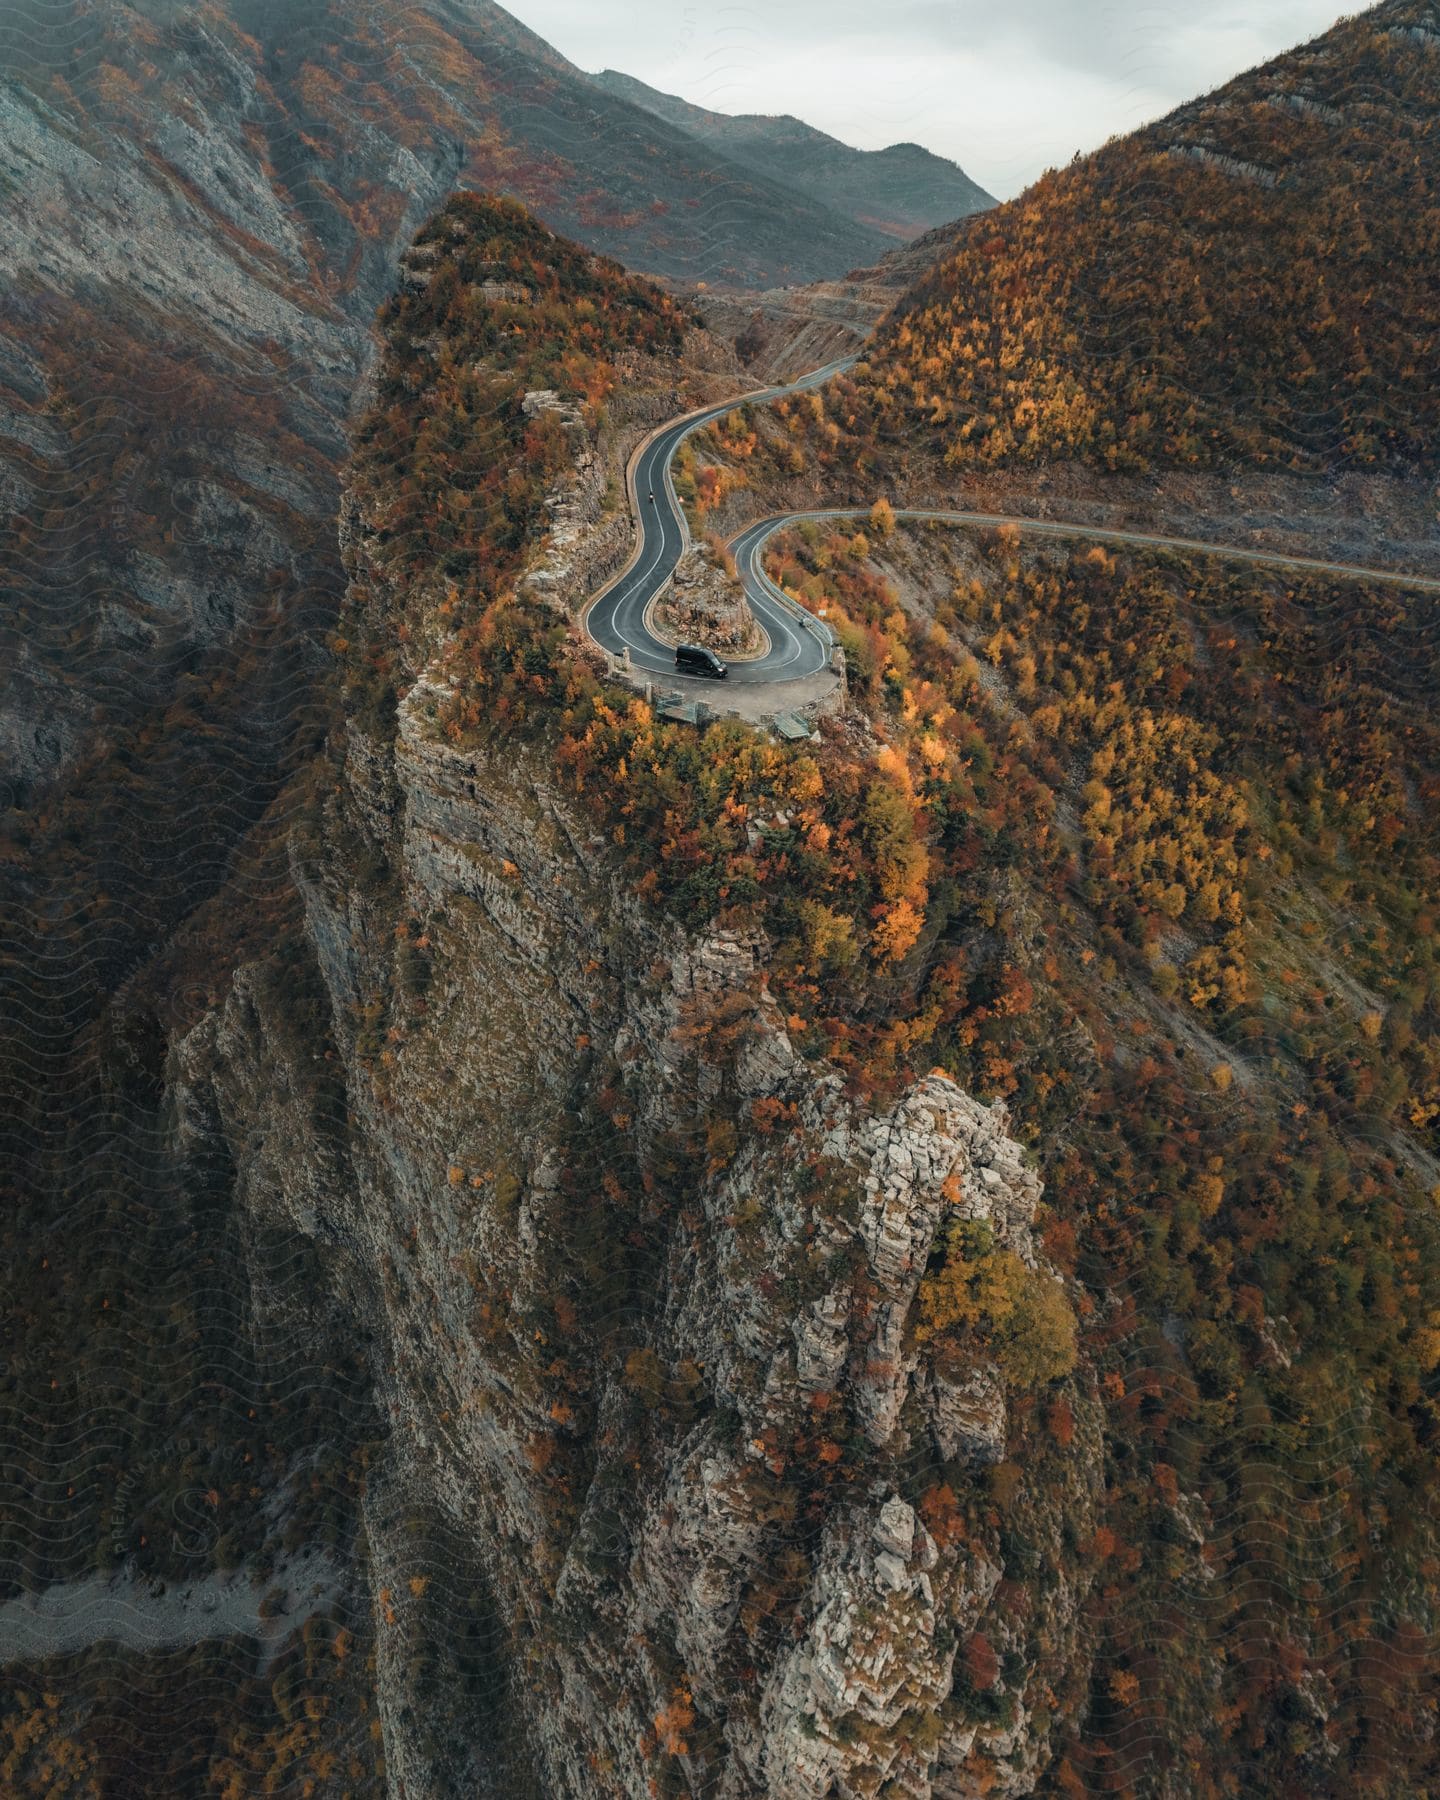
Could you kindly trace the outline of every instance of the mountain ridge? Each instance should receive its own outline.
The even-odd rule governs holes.
[[[906,141],[867,151],[859,150],[789,114],[724,114],[687,102],[618,71],[606,69],[590,77],[597,85],[662,117],[741,162],[804,189],[826,204],[903,242],[996,204],[955,162]]]
[[[1440,104],[1440,13],[1430,0],[1389,0],[1044,177],[1017,200],[1003,204],[901,297],[866,359],[877,408],[916,420],[916,440],[940,444],[950,468],[965,471],[1075,458],[1101,471],[1261,464],[1315,474],[1345,467],[1421,477],[1435,468],[1437,394],[1420,373],[1440,341],[1440,310],[1429,274],[1440,248],[1434,115]]]

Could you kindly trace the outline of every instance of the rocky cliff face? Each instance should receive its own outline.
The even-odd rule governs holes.
[[[1032,1408],[982,1355],[941,1356],[917,1335],[917,1293],[949,1224],[970,1220],[1031,1267],[1039,1183],[1006,1131],[1006,1116],[933,1073],[886,1102],[857,1099],[824,1060],[799,1049],[767,988],[767,939],[682,926],[644,909],[596,820],[560,782],[543,743],[458,747],[443,730],[445,675],[421,666],[393,716],[348,719],[338,780],[292,843],[308,946],[327,995],[328,1036],[289,1029],[284,990],[252,967],[179,1049],[184,1137],[229,1145],[255,1236],[313,1245],[337,1303],[367,1336],[389,1435],[371,1471],[366,1516],[390,1791],[636,1795],[685,1791],[737,1796],[1028,1794],[1049,1757],[1050,1730],[1084,1691],[1079,1543],[1090,1536],[1100,1471],[1097,1410],[1080,1377],[1066,1386],[1077,1429],[1063,1456],[1034,1444],[1043,1483],[1008,1460]],[[441,1517],[501,1624],[496,1681],[510,1678],[510,1738],[498,1722],[443,1730],[434,1666],[455,1634],[456,1565],[438,1602],[417,1559],[415,1521]],[[415,594],[394,593],[370,554],[372,519],[351,513],[352,610],[421,627]],[[567,521],[546,576],[567,591],[600,484],[593,463],[551,500]],[[273,1329],[302,1332],[321,1295],[277,1294]]]
[[[0,170],[6,229],[0,241],[0,811],[20,848],[0,851],[0,990],[9,1009],[45,1021],[0,1059],[6,1111],[55,1149],[53,1091],[61,1060],[104,1002],[223,882],[228,859],[317,741],[311,702],[345,580],[335,549],[335,515],[347,420],[363,400],[373,352],[371,319],[419,222],[456,186],[520,194],[587,243],[676,278],[762,283],[834,272],[883,248],[885,238],[713,153],[647,112],[604,93],[500,8],[473,0],[394,7],[388,0],[232,0],[215,5],[17,1],[0,16]],[[103,896],[104,929],[77,932],[65,922],[74,893]],[[185,855],[154,821],[185,819]]]

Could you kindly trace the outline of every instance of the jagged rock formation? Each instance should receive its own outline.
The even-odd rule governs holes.
[[[293,846],[309,946],[323,980],[344,1108],[316,1106],[315,1049],[286,1031],[282,995],[246,974],[180,1048],[185,1134],[231,1145],[255,1231],[314,1243],[338,1303],[364,1322],[390,1431],[366,1509],[380,1626],[379,1707],[394,1791],[446,1794],[479,1777],[435,1727],[432,1699],[410,1687],[404,1646],[445,1628],[408,1597],[407,1518],[438,1510],[473,1548],[523,1681],[512,1699],[546,1794],[642,1796],[668,1769],[693,1792],[784,1797],[1030,1793],[1050,1729],[1029,1719],[1039,1684],[1079,1693],[1083,1575],[1068,1546],[1088,1533],[1099,1477],[1094,1404],[1074,1389],[1080,1432],[1058,1480],[1010,1502],[1053,1574],[996,1602],[1006,1563],[983,1469],[1006,1449],[1004,1382],[992,1366],[978,1368],[965,1410],[914,1333],[916,1295],[946,1219],[980,1220],[1029,1265],[1039,1183],[1006,1133],[1004,1108],[982,1106],[937,1071],[884,1104],[858,1101],[823,1060],[798,1050],[766,987],[766,938],[679,927],[642,908],[608,845],[535,747],[460,748],[441,731],[445,675],[419,670],[393,721],[349,719],[341,780]],[[350,523],[354,605],[393,619],[409,608],[371,563],[364,515]],[[978,1682],[957,1660],[977,1632],[986,1638]],[[302,1330],[306,1299],[277,1296]]]
[[[766,643],[737,580],[725,573],[696,548],[679,561],[669,588],[656,604],[650,626],[666,642],[697,642],[728,654],[762,654]]]
[[[956,957],[936,972],[977,983],[926,1041],[985,1090],[1009,1076],[1065,1199],[1044,1240],[1081,1281],[1087,1355],[1104,1358],[1105,1443],[1088,1362],[1044,1395],[1025,1389],[979,1338],[938,1344],[925,1319],[942,1245],[983,1230],[1020,1271],[1037,1272],[1036,1183],[998,1116],[939,1073],[882,1086],[859,1057],[828,1063],[823,1018],[791,1022],[796,937],[711,929],[707,904],[641,903],[642,832],[621,859],[623,764],[592,759],[590,794],[544,739],[539,628],[459,719],[450,678],[530,601],[551,638],[630,537],[606,491],[643,407],[591,442],[592,412],[551,396],[552,367],[533,366],[497,409],[452,406],[451,427],[503,415],[545,444],[551,553],[536,567],[508,559],[536,534],[525,492],[459,630],[444,583],[497,543],[482,501],[436,557],[437,457],[406,493],[424,566],[399,581],[380,567],[374,493],[346,518],[352,639],[336,750],[286,787],[284,804],[229,875],[193,852],[244,832],[186,777],[207,728],[190,668],[164,728],[21,842],[15,866],[54,881],[5,960],[25,983],[13,1056],[23,1103],[3,1110],[16,1282],[5,1345],[7,1581],[44,1583],[57,1559],[136,1556],[162,1580],[187,1556],[225,1568],[258,1552],[261,1505],[339,1548],[372,1603],[340,1693],[335,1631],[223,1719],[224,1744],[149,1791],[259,1791],[309,1719],[317,1793],[366,1790],[342,1762],[378,1722],[397,1794],[1009,1794],[1113,1786],[1119,1769],[1167,1800],[1248,1774],[1266,1792],[1432,1791],[1430,1376],[1431,1057],[1425,811],[1424,633],[1374,597],[1259,612],[1266,647],[1228,663],[1235,596],[1195,578],[1202,609],[1169,611],[1164,584],[1070,560],[1057,623],[1030,587],[1044,694],[1013,639],[964,698],[962,751],[986,762],[985,798],[958,780],[935,817],[958,835],[935,860],[966,894],[931,897]],[[1107,852],[1094,900],[1067,866],[1087,759],[1044,748],[1035,698],[1089,699],[1160,622],[1167,662],[1260,744],[1253,866],[1287,843],[1284,872],[1257,878],[1278,954],[1241,1033],[1170,992],[1122,934]],[[904,607],[968,642],[983,603],[1019,603],[1001,541],[949,563],[902,549],[883,547]],[[148,1756],[175,1746],[246,1652],[188,1678],[137,1658],[99,1676]],[[52,847],[107,833],[136,791],[165,799],[143,821],[162,880],[115,899],[127,839],[77,876]],[[274,550],[186,464],[177,492],[245,568]],[[1339,837],[1282,772],[1293,742],[1363,798]],[[32,355],[6,350],[24,441],[44,459],[65,449]],[[225,637],[238,583],[184,592],[223,677],[256,674]],[[295,667],[256,655],[268,707],[233,703],[269,764]],[[824,741],[833,795],[879,746],[853,716]],[[118,1753],[82,1690],[64,1703],[119,1787],[146,1782]],[[228,429],[215,441],[299,506],[302,452],[271,466]],[[790,817],[760,806],[728,826],[727,872]],[[863,1000],[893,1033],[904,969],[872,963]],[[95,1001],[76,959],[96,956],[115,1003],[87,1037]],[[1207,777],[1227,765],[1188,732],[1206,712],[1170,694]],[[435,339],[423,320],[403,373],[424,388]],[[70,331],[99,367],[125,369],[125,348]],[[529,285],[478,282],[477,307],[514,305]],[[227,1761],[247,1704],[260,1724],[243,1768]],[[142,643],[147,617],[118,604],[103,626]],[[266,798],[242,767],[229,786],[237,815]],[[1368,695],[1374,646],[1405,672]],[[1260,93],[1254,116],[1326,117]],[[133,548],[145,593],[180,589]],[[83,547],[59,534],[62,572],[82,582]],[[363,1553],[354,1556],[348,1508],[362,1485]],[[186,392],[202,414],[211,393],[195,358]],[[652,391],[645,423],[693,402]],[[159,1694],[135,1733],[135,1677]],[[973,1056],[938,1033],[979,1023]],[[46,1781],[47,1736],[18,1781]],[[1198,813],[1189,843],[1226,845]],[[187,1550],[190,1510],[217,1525]],[[57,715],[43,757],[69,754]]]

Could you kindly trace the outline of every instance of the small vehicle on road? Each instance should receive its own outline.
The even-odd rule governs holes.
[[[676,646],[675,659],[677,670],[702,677],[725,678],[728,673],[728,667],[713,651],[703,646],[686,644]]]
[[[653,490],[650,490],[648,496],[650,504],[655,504],[655,495]]]

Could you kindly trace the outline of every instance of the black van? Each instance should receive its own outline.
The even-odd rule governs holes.
[[[728,673],[727,665],[711,650],[702,646],[682,644],[676,647],[675,660],[677,670],[705,677],[724,678]]]

